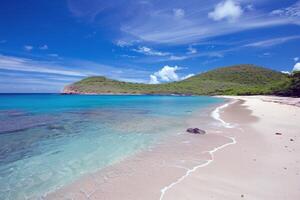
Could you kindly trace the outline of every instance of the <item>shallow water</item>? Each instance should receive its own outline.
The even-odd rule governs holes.
[[[29,94],[27,95],[0,95],[0,199],[14,199],[37,198],[55,189],[71,182],[84,174],[93,172],[118,162],[145,149],[150,148],[166,136],[185,129],[185,119],[192,115],[194,111],[223,102],[223,99],[208,97],[149,96],[97,96],[45,94]]]

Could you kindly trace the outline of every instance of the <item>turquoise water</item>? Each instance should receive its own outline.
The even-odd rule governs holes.
[[[171,134],[176,134],[178,130],[183,130],[185,118],[189,116],[196,110],[220,103],[222,99],[207,97],[150,96],[100,96],[45,94],[4,95],[0,96],[0,199],[11,199],[15,200],[40,197],[48,192],[71,182],[83,175],[100,169],[113,164],[138,152],[153,147],[161,138]]]

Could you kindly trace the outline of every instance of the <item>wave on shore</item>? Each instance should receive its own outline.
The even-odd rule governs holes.
[[[197,165],[192,168],[187,170],[185,174],[181,177],[167,186],[161,189],[161,191],[160,200],[164,200],[163,199],[167,191],[169,190],[177,184],[181,182],[190,175],[194,172],[200,168],[208,166],[208,165],[214,161],[214,153],[228,146],[233,145],[237,143],[236,139],[234,137],[230,137],[224,136],[225,137],[231,140],[231,141],[218,147],[216,147],[213,149],[206,152],[210,154],[211,158],[204,163],[199,165]],[[226,128],[234,128],[234,126],[233,125],[229,123],[224,121],[220,116],[220,111],[232,104],[233,104],[237,101],[231,101],[231,102],[224,104],[216,108],[211,114],[211,115],[215,120],[220,121],[222,125]]]

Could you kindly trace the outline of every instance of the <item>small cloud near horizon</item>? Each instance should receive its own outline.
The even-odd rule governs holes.
[[[176,72],[183,69],[183,68],[176,66],[173,67],[166,65],[163,67],[158,71],[153,74],[150,75],[150,79],[149,84],[158,84],[162,82],[167,82],[178,81],[186,79],[191,77],[195,75],[193,74],[189,74],[185,76],[180,77]]]

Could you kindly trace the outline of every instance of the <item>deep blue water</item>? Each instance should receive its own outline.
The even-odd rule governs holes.
[[[24,199],[28,197],[36,198],[63,185],[67,184],[85,174],[104,168],[138,152],[151,147],[162,138],[179,130],[183,130],[185,118],[189,116],[196,110],[220,103],[222,99],[210,97],[149,96],[102,96],[43,94],[1,94],[0,99],[0,199]]]

